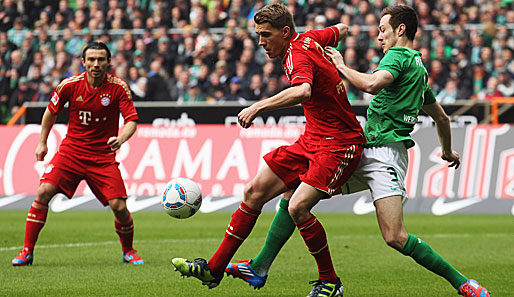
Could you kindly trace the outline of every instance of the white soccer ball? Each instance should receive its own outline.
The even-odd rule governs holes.
[[[161,203],[164,210],[167,214],[175,218],[184,219],[193,216],[200,208],[202,201],[202,194],[199,185],[195,182],[186,178],[175,178],[167,183],[164,188]]]

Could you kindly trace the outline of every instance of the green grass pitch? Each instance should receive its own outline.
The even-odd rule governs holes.
[[[311,288],[308,282],[317,278],[317,269],[313,258],[308,252],[298,232],[289,240],[272,267],[266,286],[260,290],[254,290],[243,281],[225,277],[219,287],[209,290],[193,278],[183,278],[171,268],[170,260],[174,257],[210,257],[220,243],[231,214],[227,212],[206,214],[200,213],[189,219],[179,220],[167,216],[164,212],[152,211],[134,213],[135,229],[135,247],[146,261],[146,265],[131,265],[122,263],[120,245],[113,226],[113,217],[111,211],[70,211],[62,213],[49,213],[47,224],[41,233],[36,247],[34,265],[30,267],[12,267],[10,262],[22,245],[25,225],[26,211],[0,210],[0,296],[249,296],[306,296]],[[328,233],[330,248],[336,269],[345,287],[345,297],[383,296],[388,297],[428,297],[457,296],[456,291],[443,279],[419,266],[411,259],[387,247],[380,235],[374,214],[360,216],[351,214],[329,213],[316,213]],[[476,279],[490,290],[494,297],[514,296],[514,218],[508,215],[471,215],[455,214],[441,217],[425,214],[405,214],[407,230],[423,239],[465,275]],[[245,259],[255,255],[260,250],[274,213],[263,213],[255,228],[233,259]]]

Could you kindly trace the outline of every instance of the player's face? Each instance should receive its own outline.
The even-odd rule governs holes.
[[[390,48],[395,46],[398,40],[397,31],[398,30],[393,30],[393,29],[389,22],[391,15],[387,14],[382,17],[380,21],[379,27],[379,31],[378,40],[380,43],[384,53],[386,53]]]
[[[287,26],[281,29],[272,28],[271,24],[266,22],[262,24],[256,24],[256,32],[259,36],[259,45],[263,47],[267,55],[272,59],[278,57],[283,57],[286,51],[286,48],[288,44],[290,33],[290,28]]]
[[[88,76],[95,78],[103,78],[104,74],[105,74],[106,70],[110,63],[110,59],[107,59],[107,52],[102,49],[88,49],[85,54],[85,58],[82,59],[83,64],[87,72]]]

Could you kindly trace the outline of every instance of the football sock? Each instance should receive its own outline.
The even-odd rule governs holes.
[[[257,211],[250,208],[242,201],[239,207],[233,214],[232,218],[226,230],[224,239],[212,257],[208,262],[209,269],[215,274],[218,273],[223,273],[236,251],[250,233],[254,226],[261,211]]]
[[[26,228],[24,242],[24,248],[32,252],[38,238],[38,236],[46,221],[48,210],[48,205],[42,203],[36,200],[34,200],[27,216],[26,223]]]
[[[324,280],[330,283],[337,283],[337,276],[334,269],[329,250],[326,234],[324,229],[320,222],[315,218],[317,217],[313,216],[297,226],[310,252],[314,257],[318,266],[319,279]]]
[[[130,212],[125,220],[122,220],[115,216],[115,230],[119,237],[123,252],[126,253],[133,249],[133,244],[134,228],[133,221]]]
[[[268,271],[275,258],[281,249],[294,232],[296,225],[289,214],[288,209],[289,201],[283,198],[281,198],[278,210],[272,222],[267,235],[264,245],[257,256],[252,259],[251,266],[258,274],[265,275]]]
[[[463,282],[464,282],[468,279],[454,268],[426,243],[412,234],[408,234],[408,238],[401,251],[402,254],[412,257],[416,262],[431,271],[443,277],[450,282],[453,287],[458,290]]]

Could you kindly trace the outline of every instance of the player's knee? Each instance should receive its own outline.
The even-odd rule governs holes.
[[[112,210],[116,216],[121,216],[128,215],[128,209],[127,209],[125,201],[121,199],[111,199],[113,200],[109,200],[109,204]]]
[[[391,233],[389,234],[384,234],[384,239],[387,245],[397,250],[401,250],[405,241],[405,240],[402,239],[401,234],[397,233]]]
[[[53,185],[46,183],[42,183],[38,188],[36,195],[36,200],[41,203],[44,204],[48,205],[52,197],[56,194],[57,190]]]
[[[300,204],[292,202],[290,202],[288,209],[289,214],[296,223],[300,223],[304,221],[304,218],[308,218],[310,213],[309,210],[304,207]]]
[[[262,193],[254,184],[250,183],[248,184],[247,184],[244,190],[244,202],[247,204],[259,204],[259,203],[262,199]]]

